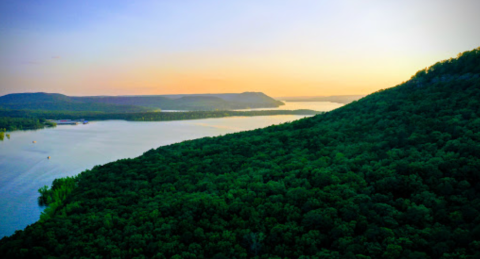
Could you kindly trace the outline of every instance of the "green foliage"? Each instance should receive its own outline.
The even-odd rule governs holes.
[[[480,101],[480,78],[474,76],[435,82],[408,82],[391,89],[383,90],[331,112],[285,124],[213,138],[203,138],[162,147],[147,152],[135,159],[124,159],[85,171],[75,179],[76,186],[50,216],[0,241],[0,254],[6,258],[64,257],[69,258],[107,257],[126,258],[451,258],[478,258],[480,254]],[[475,71],[462,68],[461,73]]]
[[[66,178],[55,179],[52,184],[52,188],[50,190],[47,185],[43,187],[38,190],[40,194],[38,200],[39,206],[48,206],[41,214],[40,221],[44,221],[54,216],[56,212],[60,211],[61,212],[56,214],[64,216],[66,215],[66,208],[63,208],[63,210],[59,210],[63,205],[63,203],[67,197],[69,193],[75,189],[76,185],[76,177],[64,177]]]
[[[261,116],[284,115],[313,115],[323,113],[311,110],[273,110],[251,111],[203,111],[181,112],[153,112],[131,113],[112,113],[90,112],[47,111],[7,110],[0,109],[0,126],[10,131],[18,130],[39,129],[46,127],[55,127],[57,123],[49,121],[43,118],[56,119],[70,119],[75,120],[84,119],[92,121],[95,120],[112,120],[145,121],[161,121],[184,120],[211,118],[217,118],[239,116]]]
[[[68,119],[76,120],[81,119],[92,120],[112,120],[145,121],[161,121],[184,120],[211,118],[217,118],[237,116],[261,116],[284,115],[314,115],[324,113],[311,110],[271,110],[249,111],[201,111],[179,112],[153,112],[131,113],[111,113],[89,112],[75,112],[61,111],[57,112],[45,111],[6,110],[0,110],[0,116],[6,116],[3,118],[29,118]],[[44,121],[44,119],[39,119]]]
[[[11,94],[0,97],[0,108],[18,110],[34,110],[57,111],[88,111],[111,112],[142,112],[151,111],[151,108],[127,105],[120,105],[100,103],[91,103],[78,101],[74,98],[59,94],[39,93],[20,93],[16,94]]]
[[[2,110],[0,110],[0,129],[4,131],[24,130],[31,129],[40,129],[45,127],[46,126],[56,126],[46,122],[45,120],[36,118],[30,118],[12,117],[8,117],[5,113],[4,115]]]
[[[105,120],[118,119],[136,121],[158,121],[185,120],[207,118],[216,118],[234,116],[260,116],[293,114],[298,115],[313,115],[321,112],[309,110],[284,111],[280,110],[272,111],[224,111],[228,109],[238,109],[252,107],[277,107],[283,104],[261,93],[222,94],[224,100],[215,96],[187,96],[175,99],[158,96],[136,97],[70,97],[59,94],[32,93],[12,94],[0,97],[0,127],[11,131],[15,130],[38,129],[45,127],[53,127],[57,124],[46,119],[70,119]],[[160,106],[168,109],[189,110],[204,110],[206,111],[175,112],[161,112]]]
[[[126,96],[114,97],[110,96],[86,97],[71,97],[59,94],[39,93],[22,93],[5,95],[0,97],[0,108],[14,110],[33,110],[56,111],[83,111],[112,113],[141,112],[155,111],[160,109],[169,110],[224,110],[254,108],[271,108],[283,105],[283,103],[261,93],[251,93],[247,92],[239,94],[199,95],[190,95],[174,98],[170,98],[163,96]]]
[[[208,110],[227,110],[253,108],[273,108],[284,104],[262,93],[254,92],[244,92],[246,93],[234,94],[209,94],[201,95],[167,96],[126,96],[114,97],[110,96],[104,97],[74,97],[73,99],[78,101],[96,103],[101,103],[121,105],[132,105],[167,110],[188,110],[192,111],[199,110],[203,111]]]
[[[478,78],[480,74],[480,47],[473,50],[465,52],[458,54],[457,58],[453,58],[439,62],[423,70],[419,71],[413,76],[411,82],[420,83],[439,82],[443,82],[451,80]]]

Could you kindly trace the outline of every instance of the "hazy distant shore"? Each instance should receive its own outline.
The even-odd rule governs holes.
[[[326,102],[326,101],[330,102],[334,102],[338,103],[347,104],[362,98],[366,95],[342,95],[340,96],[306,96],[286,97],[282,97],[276,98],[276,99],[284,101],[295,102],[316,102],[321,101]]]

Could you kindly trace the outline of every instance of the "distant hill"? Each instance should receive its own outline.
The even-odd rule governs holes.
[[[283,105],[283,103],[268,96],[263,93],[259,92],[246,92],[239,94],[235,95],[231,95],[223,97],[219,96],[219,97],[224,99],[228,101],[244,104],[249,106],[252,108],[265,108],[263,107],[259,107],[259,104],[264,104],[269,105],[272,107],[276,107],[282,105]]]
[[[284,104],[260,92],[244,92],[246,93],[234,94],[202,94],[178,95],[124,96],[109,96],[87,97],[73,97],[74,100],[86,102],[101,103],[124,105],[132,105],[141,106],[166,110],[227,110],[253,108],[273,108]]]
[[[267,103],[277,105],[282,105],[282,102],[276,100],[272,98],[261,92],[244,92],[242,93],[235,93],[213,94],[204,94],[172,95],[163,95],[161,96],[176,99],[188,96],[198,96],[217,97],[227,101],[232,101],[242,103]]]
[[[102,96],[80,97],[70,97],[65,95],[53,93],[22,93],[5,95],[0,97],[0,108],[8,109],[21,110],[25,109],[32,110],[63,111],[77,111],[120,112],[141,112],[150,111],[158,109],[169,110],[192,110],[196,111],[203,110],[225,110],[255,108],[268,108],[277,107],[284,104],[262,93],[247,92],[238,94],[207,94],[203,95],[141,96]]]
[[[320,102],[318,101],[327,102],[333,102],[347,104],[365,97],[365,95],[340,95],[338,96],[310,96],[288,97],[282,97],[278,98],[278,99],[286,101],[295,102]]]
[[[51,93],[43,93],[24,93],[10,94],[0,97],[0,108],[18,110],[35,110],[58,111],[87,111],[110,112],[144,112],[154,110],[150,108],[128,105],[120,105],[101,103],[89,103],[76,100],[75,99],[61,94]]]

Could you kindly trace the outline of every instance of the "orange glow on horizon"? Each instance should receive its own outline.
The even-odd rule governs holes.
[[[478,31],[480,1],[459,1],[439,0],[411,1],[305,1],[300,5],[294,1],[144,1],[122,2],[115,6],[95,2],[96,9],[88,4],[65,1],[61,3],[11,3],[4,6],[0,34],[2,41],[0,49],[0,95],[25,92],[41,92],[60,93],[72,96],[227,93],[235,93],[248,91],[263,92],[272,97],[295,96],[317,96],[367,94],[397,85],[408,79],[419,70],[445,59],[455,57],[458,53],[476,48],[480,39]],[[78,14],[74,20],[70,17],[73,12]],[[63,7],[67,12],[57,12]]]
[[[393,64],[391,60],[374,60],[370,63],[348,63],[343,64],[332,60],[322,63],[296,58],[288,58],[284,55],[281,59],[254,59],[230,57],[215,58],[213,54],[209,58],[196,55],[186,56],[182,55],[167,57],[171,62],[155,62],[145,59],[136,62],[144,65],[131,69],[127,66],[120,64],[115,67],[92,66],[87,70],[78,72],[86,75],[77,84],[86,86],[70,95],[88,95],[94,90],[102,89],[101,93],[96,95],[151,95],[174,94],[229,93],[234,93],[250,91],[261,92],[273,97],[290,96],[317,96],[363,94],[368,94],[381,89],[391,87],[409,79],[419,68],[410,67],[408,62],[397,62]],[[293,60],[298,60],[293,64],[288,62]]]

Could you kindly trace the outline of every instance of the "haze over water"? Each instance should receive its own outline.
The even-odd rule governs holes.
[[[285,104],[275,108],[264,108],[242,109],[238,109],[238,111],[242,111],[263,110],[290,110],[307,109],[321,111],[329,111],[340,107],[344,105],[344,104],[332,102],[291,102],[281,101]]]

